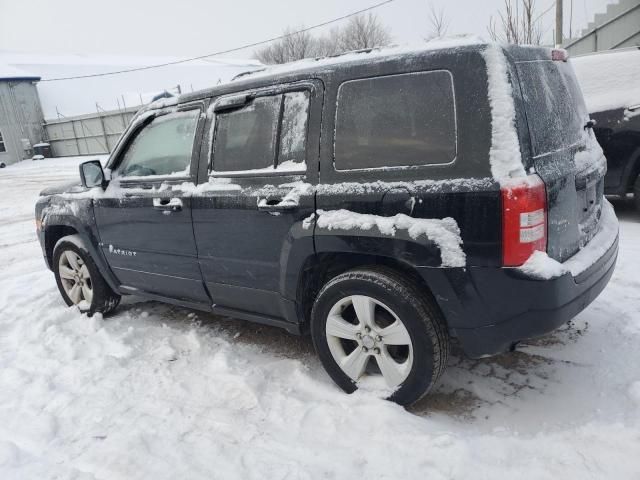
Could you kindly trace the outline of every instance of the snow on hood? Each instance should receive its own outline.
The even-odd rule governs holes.
[[[592,113],[627,107],[640,104],[640,49],[632,49],[616,52],[609,52],[575,57],[570,60],[580,84],[588,110]]]
[[[74,181],[61,184],[50,187],[44,189],[40,192],[40,196],[47,196],[60,194],[71,193],[80,193],[86,190],[81,184],[80,180],[74,180]]]

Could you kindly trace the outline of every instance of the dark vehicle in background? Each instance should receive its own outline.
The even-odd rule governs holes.
[[[636,207],[640,212],[640,47],[626,49],[605,51],[594,54],[575,57],[572,61],[588,107],[591,117],[595,122],[594,131],[607,159],[608,171],[605,180],[605,194],[623,196],[633,192]]]
[[[52,269],[64,301],[89,314],[113,311],[122,295],[134,295],[284,328],[292,333],[310,333],[321,360],[332,379],[347,392],[371,387],[399,404],[411,404],[431,389],[445,368],[453,338],[469,356],[478,357],[506,352],[520,341],[549,332],[574,317],[602,292],[614,270],[618,246],[617,218],[602,193],[606,163],[590,129],[582,97],[564,51],[541,48],[507,47],[459,41],[428,44],[420,50],[366,50],[332,58],[304,61],[242,76],[236,81],[154,104],[136,116],[104,167],[97,160],[81,164],[81,184],[43,191],[36,207],[36,224],[46,263]]]

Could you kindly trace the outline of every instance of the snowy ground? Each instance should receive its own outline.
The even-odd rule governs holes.
[[[77,177],[78,158],[23,163],[0,170],[0,474],[1,479],[95,478],[104,479],[198,479],[417,478],[433,480],[448,478],[623,479],[640,478],[640,228],[640,216],[625,204],[616,203],[621,222],[621,251],[616,273],[603,295],[568,327],[520,348],[516,353],[472,362],[455,352],[436,392],[408,411],[365,394],[345,395],[335,387],[320,366],[309,341],[275,329],[128,297],[113,318],[87,318],[63,305],[51,273],[45,268],[34,231],[33,206],[39,189]]]

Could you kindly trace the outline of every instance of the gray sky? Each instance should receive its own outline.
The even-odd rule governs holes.
[[[288,25],[311,25],[372,5],[377,0],[325,0],[321,1],[297,0],[263,1],[257,0],[216,1],[212,0],[178,0],[170,2],[159,0],[0,0],[0,50],[27,51],[59,53],[96,53],[195,56],[226,49],[278,35]],[[376,10],[379,17],[390,29],[395,41],[399,43],[418,41],[428,33],[428,0],[397,0]],[[450,22],[449,34],[471,33],[487,37],[486,29],[490,16],[496,14],[504,0],[431,0],[438,8],[443,7]],[[604,11],[609,0],[573,0],[573,32],[583,28],[595,13]],[[553,7],[544,17],[545,40],[551,41],[554,17]],[[565,32],[568,36],[571,0],[565,0]],[[542,13],[553,4],[554,0],[538,0],[538,12]],[[253,51],[249,49],[231,55],[237,58],[251,56]]]

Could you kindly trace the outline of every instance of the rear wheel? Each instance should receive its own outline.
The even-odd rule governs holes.
[[[322,288],[313,307],[311,329],[315,347],[325,368],[336,384],[350,394],[359,388],[380,391],[384,397],[403,405],[414,403],[431,389],[444,370],[449,350],[449,339],[439,309],[413,284],[391,269],[376,267],[349,271],[334,278]]]
[[[105,281],[85,247],[79,235],[70,235],[59,240],[54,248],[52,265],[59,290],[67,306],[77,306],[81,312],[91,315],[96,312],[106,314],[116,308],[120,301],[120,296],[114,292]]]
[[[638,211],[640,211],[640,174],[636,179],[634,185],[633,194],[634,192],[634,200],[635,206]]]

